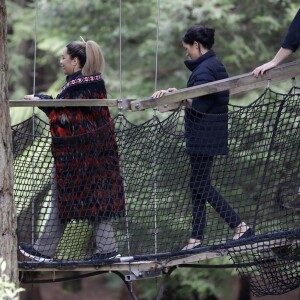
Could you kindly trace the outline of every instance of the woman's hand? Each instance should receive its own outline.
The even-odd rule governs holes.
[[[289,56],[291,55],[293,51],[290,49],[281,47],[275,56],[272,60],[258,67],[252,71],[252,73],[256,78],[260,75],[264,75],[265,72],[277,66],[282,62]]]
[[[270,61],[258,67],[252,71],[252,73],[256,78],[260,76],[259,75],[263,76],[265,72],[277,66],[277,65],[273,60],[271,61]]]
[[[192,104],[193,100],[191,99],[186,99],[185,102],[186,107],[191,108],[192,106]]]
[[[22,98],[25,100],[38,100],[41,98],[37,97],[36,98],[33,94],[31,95],[26,95]]]
[[[173,92],[177,90],[176,88],[168,88],[167,90],[163,90],[155,91],[157,92],[153,93],[152,98],[159,98],[165,95],[165,94]]]

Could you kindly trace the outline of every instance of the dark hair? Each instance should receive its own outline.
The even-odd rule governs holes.
[[[209,27],[204,25],[195,25],[191,27],[190,27],[182,38],[182,40],[184,43],[192,45],[195,42],[201,43],[205,48],[210,49],[211,49],[214,43],[214,38],[215,30],[213,27]]]
[[[73,41],[74,42],[70,42],[66,47],[67,48],[67,52],[70,56],[72,60],[73,59],[76,57],[77,57],[80,63],[81,68],[85,65],[86,61],[86,44],[85,42]]]

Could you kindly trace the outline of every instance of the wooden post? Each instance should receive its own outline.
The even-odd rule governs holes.
[[[7,25],[6,21],[7,17],[5,0],[0,0],[0,81],[0,117],[1,121],[0,126],[0,240],[0,256],[3,257],[7,264],[5,272],[12,282],[18,285],[17,247],[16,226],[16,213],[13,200],[13,169],[12,164],[13,160],[12,153],[12,143],[10,119],[8,99],[8,87],[7,76],[8,68],[6,51],[7,37]]]

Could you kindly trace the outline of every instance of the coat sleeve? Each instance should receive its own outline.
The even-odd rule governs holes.
[[[50,113],[53,109],[59,110],[64,108],[62,107],[39,107],[39,109],[43,111],[48,117]],[[48,95],[42,94],[34,94],[34,96],[40,98],[41,100],[45,100],[53,99],[53,97]],[[60,97],[56,99],[72,99],[72,97],[68,97],[62,98],[64,97]],[[72,107],[69,108],[70,111],[74,110],[76,110]]]
[[[34,94],[34,96],[40,98],[41,100],[45,100],[46,98],[46,100],[53,99],[53,97],[48,95],[42,94]],[[41,110],[48,116],[52,108],[53,107],[39,107],[40,111]]]
[[[300,44],[300,8],[290,25],[287,33],[281,46],[283,48],[289,49],[293,51],[294,52],[297,50]]]

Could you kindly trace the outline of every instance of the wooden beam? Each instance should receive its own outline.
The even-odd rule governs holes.
[[[9,100],[10,107],[54,107],[77,106],[100,106],[117,107],[123,111],[131,109],[133,111],[139,111],[150,108],[157,108],[162,112],[171,110],[177,108],[183,100],[227,90],[229,90],[231,95],[247,91],[261,87],[266,86],[269,79],[273,82],[278,82],[290,79],[294,77],[300,76],[300,59],[286,64],[283,64],[269,71],[263,76],[256,78],[250,73],[248,73],[209,83],[189,88],[180,89],[175,92],[166,95],[157,99],[149,98],[149,97],[141,100],[131,99],[66,99],[62,100],[58,99],[48,100],[23,100]]]
[[[23,99],[19,100],[9,100],[9,106],[12,107],[65,107],[70,106],[68,107],[89,106],[101,106],[114,107],[118,107],[123,110],[128,110],[130,107],[130,99],[83,99],[85,100],[79,99],[48,99],[50,100],[35,98],[35,100],[27,100]]]
[[[205,95],[223,91],[225,90],[229,90],[231,94],[235,94],[266,86],[268,81],[277,82],[287,80],[300,75],[300,59],[292,62],[281,65],[269,71],[263,76],[256,78],[250,73],[248,73],[209,83],[188,88],[180,89],[175,92],[167,94],[157,99],[149,98],[141,100],[132,101],[130,105],[133,111],[138,111],[150,108],[158,107],[162,111],[173,109],[179,105],[179,103],[186,99]]]

